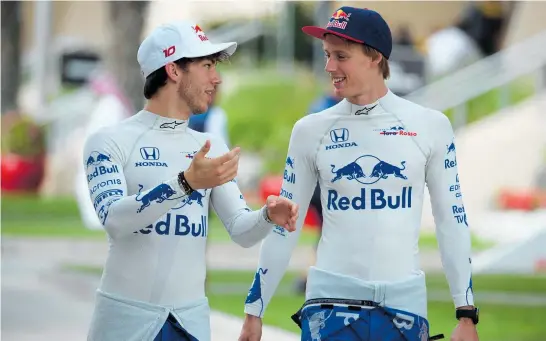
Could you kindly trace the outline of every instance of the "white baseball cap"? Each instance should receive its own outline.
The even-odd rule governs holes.
[[[238,43],[234,42],[212,44],[198,24],[193,23],[186,21],[176,21],[159,26],[152,31],[150,35],[146,37],[139,47],[137,55],[137,59],[144,77],[145,77],[169,63],[177,60],[181,58],[192,58],[208,56],[219,52],[224,51],[231,56],[235,51]]]

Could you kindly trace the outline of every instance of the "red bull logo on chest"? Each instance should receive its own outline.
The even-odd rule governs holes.
[[[406,182],[408,179],[404,172],[406,169],[406,161],[401,161],[399,165],[382,160],[372,155],[364,155],[347,164],[338,166],[332,164],[331,167],[332,178],[331,183],[346,182],[346,181],[357,182],[366,185],[371,185],[388,179]],[[336,211],[339,210],[363,210],[370,209],[374,210],[387,208],[392,209],[412,208],[412,187],[408,185],[400,187],[400,191],[395,194],[389,193],[381,188],[360,188],[360,194],[352,197],[344,196],[335,189],[328,190],[328,196],[327,209]]]

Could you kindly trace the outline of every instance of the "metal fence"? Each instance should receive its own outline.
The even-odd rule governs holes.
[[[469,101],[494,89],[498,89],[498,102],[500,110],[509,105],[510,91],[509,84],[522,76],[531,75],[535,80],[535,88],[537,92],[546,88],[546,30],[536,35],[460,70],[442,79],[425,86],[407,95],[406,99],[427,107],[442,111],[454,109],[453,125],[455,129],[467,124],[468,105]]]

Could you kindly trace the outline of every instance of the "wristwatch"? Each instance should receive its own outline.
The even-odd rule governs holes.
[[[178,174],[178,183],[180,187],[187,196],[191,195],[194,191],[194,190],[189,184],[186,179],[183,171]]]
[[[471,310],[463,309],[457,309],[456,312],[456,317],[458,321],[461,318],[470,318],[475,325],[478,324],[479,320],[479,308],[475,307],[475,308]]]

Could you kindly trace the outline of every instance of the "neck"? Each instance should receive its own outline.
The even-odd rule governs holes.
[[[359,95],[352,97],[346,99],[351,103],[357,105],[364,106],[375,102],[386,95],[388,93],[388,89],[383,78],[378,81],[372,82],[364,91],[364,92]]]
[[[189,107],[185,103],[181,101],[175,96],[169,96],[165,93],[159,93],[148,101],[144,109],[145,110],[163,117],[171,118],[181,120],[188,120],[190,116],[190,111]]]

